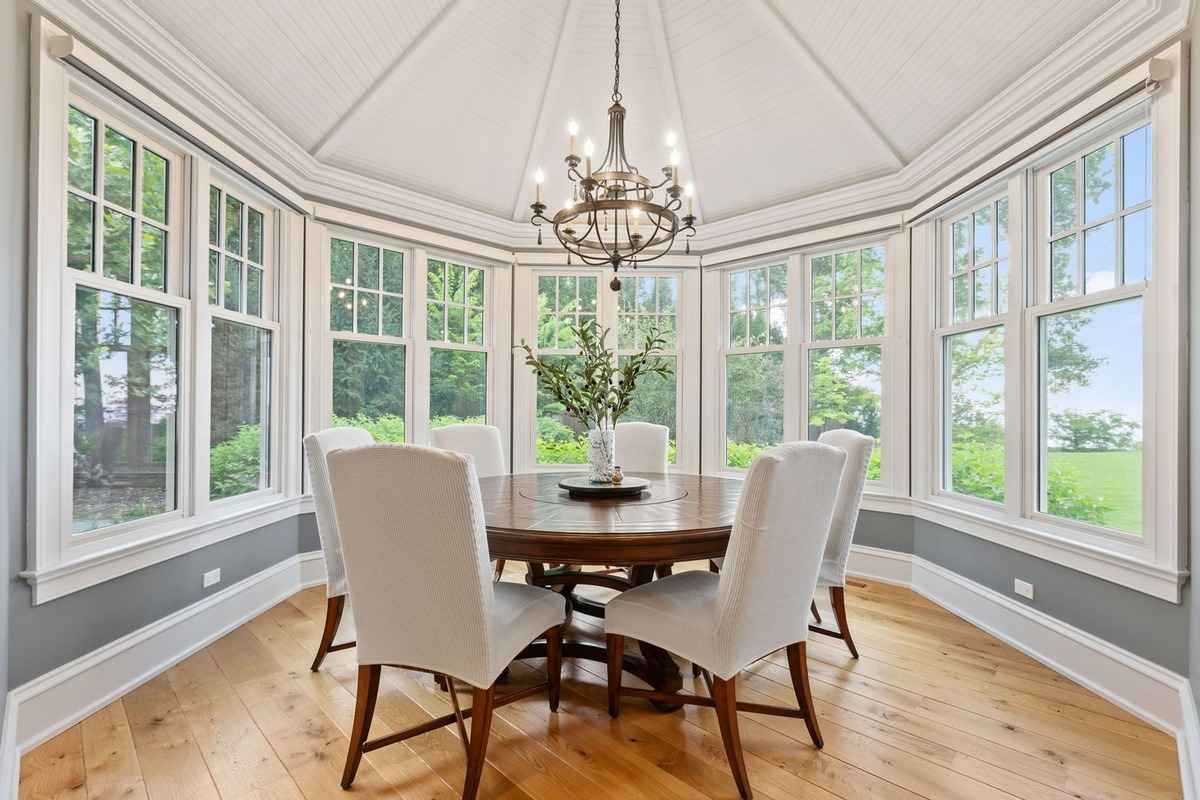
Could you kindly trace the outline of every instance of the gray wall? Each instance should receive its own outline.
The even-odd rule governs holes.
[[[0,528],[7,538],[7,545],[0,542],[0,574],[13,576],[13,555],[21,550],[24,533],[25,483],[24,433],[25,385],[25,332],[28,193],[29,63],[28,53],[30,6],[28,0],[4,3],[0,13],[0,288],[0,362],[5,368],[5,380],[0,381]],[[9,686],[9,592],[0,590],[0,686]],[[0,713],[6,699],[0,696]]]
[[[862,512],[854,543],[911,553],[1179,673],[1188,674],[1189,658],[1189,626],[1196,624],[1190,601],[1190,585],[1185,588],[1181,604],[1174,604],[953,529],[904,515]],[[1025,579],[1035,585],[1033,602],[1013,593],[1013,578]]]
[[[31,588],[22,582],[15,587],[11,601],[10,632],[12,648],[8,666],[8,686],[12,688],[102,646],[296,554],[319,548],[314,515],[306,513],[97,585],[38,606],[31,605]],[[220,567],[223,582],[208,589],[201,589],[202,573]]]

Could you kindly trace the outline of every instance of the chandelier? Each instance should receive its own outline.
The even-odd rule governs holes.
[[[608,148],[602,163],[593,171],[594,147],[590,139],[585,142],[582,173],[576,150],[578,127],[574,121],[568,123],[569,149],[565,160],[572,193],[564,207],[548,218],[542,192],[545,175],[539,168],[535,176],[536,200],[531,206],[533,213],[530,221],[538,230],[538,244],[542,243],[542,224],[551,224],[556,237],[568,253],[568,265],[573,255],[588,265],[611,265],[615,274],[609,286],[615,291],[620,289],[619,269],[624,265],[636,265],[657,259],[670,252],[677,235],[683,232],[688,240],[695,234],[693,207],[694,190],[690,182],[684,190],[679,183],[679,156],[672,133],[667,135],[667,145],[672,148],[668,166],[662,167],[663,179],[654,184],[628,161],[625,150],[625,108],[621,105],[620,78],[620,0],[615,0],[615,30],[613,102],[608,110],[609,124]],[[687,213],[680,215],[684,203],[680,196],[686,197]],[[690,253],[690,241],[686,241],[686,251]],[[663,192],[659,198],[654,195],[661,188]]]

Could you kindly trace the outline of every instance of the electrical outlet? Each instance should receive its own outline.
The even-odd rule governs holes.
[[[1018,595],[1030,600],[1033,600],[1034,596],[1034,588],[1032,584],[1026,581],[1019,579],[1014,579],[1014,592]]]
[[[220,568],[218,568],[204,573],[202,579],[202,588],[208,588],[221,582],[221,572]]]

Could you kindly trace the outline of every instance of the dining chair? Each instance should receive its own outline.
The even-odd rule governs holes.
[[[447,426],[436,428],[431,431],[431,444],[437,448],[471,455],[474,459],[478,478],[484,478],[507,473],[501,433],[498,427],[482,424],[454,424]],[[501,580],[506,563],[504,559],[497,559],[494,565],[494,580]]]
[[[459,453],[412,445],[377,445],[331,452],[327,458],[351,595],[358,621],[358,680],[354,720],[341,787],[350,788],[363,754],[457,722],[468,760],[463,799],[475,799],[483,770],[493,709],[547,689],[551,711],[557,710],[560,689],[561,629],[567,608],[562,595],[521,583],[496,583],[491,580],[481,495],[474,461]],[[448,682],[454,713],[426,721],[402,731],[368,739],[380,683],[382,665],[441,674]],[[524,647],[545,636],[548,680],[497,698],[495,680]],[[454,684],[456,678],[472,687],[472,706],[460,710]],[[471,718],[469,736],[463,720]]]
[[[324,557],[326,572],[326,612],[323,633],[310,669],[317,672],[329,652],[355,647],[352,611],[346,607],[347,588],[341,545],[326,462],[326,457],[332,450],[374,444],[372,433],[360,428],[350,427],[336,427],[307,435],[303,441],[316,515],[318,534]],[[339,630],[343,631],[341,640],[337,642]]]
[[[607,645],[609,714],[617,718],[622,694],[666,703],[708,705],[716,710],[727,758],[741,797],[752,797],[738,732],[737,711],[803,718],[815,747],[823,747],[809,683],[806,658],[807,610],[813,598],[846,453],[827,444],[799,441],[775,447],[759,455],[751,465],[741,496],[721,572],[693,571],[678,573],[628,590],[607,602],[605,624]],[[709,691],[708,697],[621,687],[624,641],[626,637],[655,645],[692,661],[702,669]],[[737,673],[763,656],[785,647],[798,709],[741,702],[736,697]]]
[[[615,459],[624,473],[664,473],[668,471],[669,448],[669,427],[643,422],[623,422],[615,425]]]
[[[826,587],[837,625],[837,630],[820,627],[822,621],[814,603],[811,610],[817,625],[810,625],[811,631],[843,640],[853,658],[859,657],[849,626],[845,604],[846,569],[859,514],[869,464],[874,444],[873,437],[848,429],[839,429],[822,433],[818,441],[845,451],[847,457],[839,486],[837,499],[817,583],[818,589]]]

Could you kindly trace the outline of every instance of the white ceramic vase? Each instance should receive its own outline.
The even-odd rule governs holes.
[[[588,478],[594,483],[611,483],[615,456],[615,430],[611,429],[592,429],[588,431]]]

